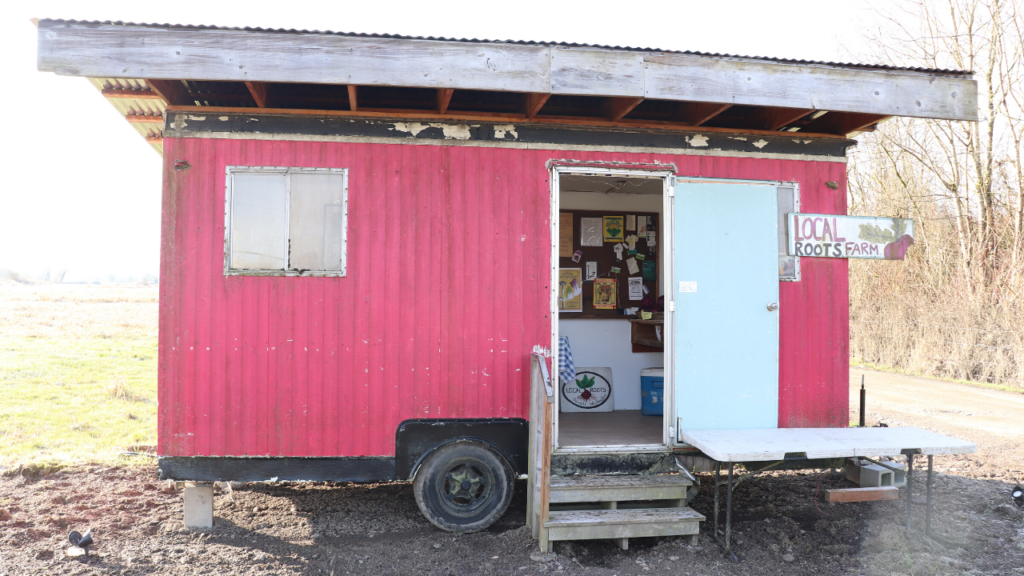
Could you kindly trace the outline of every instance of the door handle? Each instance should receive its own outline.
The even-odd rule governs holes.
[[[767,304],[767,309],[770,313],[771,312],[777,311],[779,308],[779,303],[777,302],[771,302]]]

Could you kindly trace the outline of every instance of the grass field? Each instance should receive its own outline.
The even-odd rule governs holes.
[[[111,286],[32,284],[0,283],[0,462],[7,466],[54,461],[64,462],[116,462],[123,451],[156,444],[157,288],[149,286]]]

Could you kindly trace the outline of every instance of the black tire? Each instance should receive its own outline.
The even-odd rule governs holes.
[[[477,532],[490,526],[504,514],[510,503],[514,487],[514,475],[504,459],[492,450],[480,444],[469,442],[457,442],[440,448],[426,459],[417,471],[414,482],[414,495],[421,512],[433,524],[443,530],[461,533]]]

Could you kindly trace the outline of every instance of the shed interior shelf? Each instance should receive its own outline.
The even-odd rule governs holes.
[[[664,348],[663,340],[664,332],[663,326],[664,320],[653,320],[631,319],[631,336],[632,352],[636,353],[647,352],[662,352]],[[659,330],[662,336],[660,339],[658,334]]]

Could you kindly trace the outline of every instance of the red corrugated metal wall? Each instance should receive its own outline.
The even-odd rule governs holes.
[[[394,432],[401,421],[412,418],[525,417],[527,413],[529,352],[535,344],[549,344],[549,187],[545,163],[550,159],[676,163],[682,176],[799,181],[803,212],[845,213],[845,166],[837,163],[667,155],[545,151],[478,147],[167,138],[165,142],[159,369],[159,452],[163,455],[385,456],[394,454]],[[227,277],[223,274],[225,167],[231,165],[349,168],[348,270],[345,278]],[[847,419],[848,329],[847,262],[804,258],[802,283],[782,283],[781,306],[780,426],[843,426]],[[187,160],[190,170],[174,170],[174,160]],[[829,179],[841,183],[838,192],[824,187]]]

